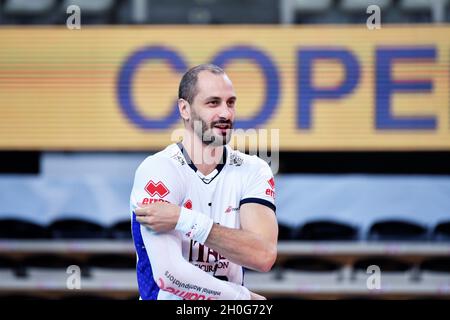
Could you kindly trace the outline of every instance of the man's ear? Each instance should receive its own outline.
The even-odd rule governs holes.
[[[190,104],[185,100],[180,98],[179,100],[178,98],[178,106],[179,112],[181,116],[185,121],[189,121],[191,112],[190,108]]]

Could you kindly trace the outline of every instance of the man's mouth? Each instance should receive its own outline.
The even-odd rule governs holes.
[[[231,126],[228,124],[217,124],[213,126],[220,129],[229,129]]]
[[[231,128],[231,124],[227,123],[219,123],[214,125],[213,124],[213,128],[217,128],[216,129],[221,136],[227,136],[229,131]]]

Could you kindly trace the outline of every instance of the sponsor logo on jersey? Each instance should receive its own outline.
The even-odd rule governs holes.
[[[170,192],[166,186],[160,181],[156,182],[156,183],[151,180],[147,183],[145,190],[151,197],[155,197],[153,196],[157,195],[161,198],[163,198],[169,194]]]
[[[275,184],[273,176],[269,181],[268,179],[268,182],[272,189],[276,188],[275,187]]]
[[[273,176],[272,178],[268,180],[268,184],[270,185],[270,188],[267,188],[266,191],[266,195],[271,196],[273,198],[275,198],[275,184]]]
[[[176,279],[166,271],[165,275],[176,287],[172,287],[165,283],[161,276],[158,280],[158,285],[161,290],[166,291],[170,293],[180,297],[184,300],[216,300],[218,296],[220,296],[221,292],[212,290],[207,288],[198,287],[198,286],[187,283],[182,283]],[[198,292],[198,293],[180,289],[180,288],[176,286],[180,286],[187,287]]]
[[[230,154],[230,165],[241,166],[243,162],[243,158],[240,157],[235,153],[234,152]]]
[[[197,242],[198,241],[191,240],[190,243],[189,257],[188,261],[198,266],[201,264],[211,264],[211,270],[203,270],[206,271],[213,271],[213,268],[217,268],[217,264],[218,265],[223,268],[228,268],[229,262],[225,257],[221,255],[216,251],[204,245]]]
[[[225,211],[225,213],[228,213],[235,212],[239,211],[239,207],[234,208],[230,205]]]
[[[143,206],[144,205],[149,204],[156,202],[164,202],[168,203],[170,202],[163,199],[148,198],[144,198],[142,201]]]
[[[181,151],[179,151],[174,155],[173,154],[172,158],[177,161],[182,165],[184,165],[186,162],[181,153]]]
[[[189,198],[184,204],[183,206],[188,209],[192,210],[192,202]]]

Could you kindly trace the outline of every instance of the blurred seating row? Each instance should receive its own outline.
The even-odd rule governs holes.
[[[65,218],[56,220],[46,227],[33,222],[20,219],[0,219],[0,239],[84,239],[102,239],[106,238],[119,239],[131,239],[131,222],[128,220],[124,221],[120,221],[108,227],[104,227],[97,223],[77,218],[69,219]]]
[[[352,264],[346,266],[350,268],[352,273],[363,271],[366,274],[368,267],[373,265],[378,266],[383,273],[396,272],[410,272],[416,275],[423,271],[428,272],[446,273],[448,278],[450,275],[450,257],[446,256],[425,258],[418,264],[407,261],[407,260],[395,257],[384,257],[379,256],[375,257],[365,257],[358,259]],[[299,256],[295,257],[292,257],[277,265],[276,267],[284,270],[291,270],[309,272],[333,272],[343,270],[343,266],[342,264],[331,259],[316,257],[304,257]]]
[[[77,255],[47,254],[34,254],[20,258],[16,258],[0,255],[0,269],[9,269],[16,270],[19,276],[26,274],[22,272],[28,268],[39,268],[62,269],[66,270],[69,265],[79,265],[81,269],[85,268],[126,269],[135,269],[136,265],[136,259],[133,255],[117,253],[113,254],[94,254],[81,256]],[[318,257],[306,256],[290,257],[276,266],[286,269],[309,271],[332,271],[337,270],[342,267],[340,263],[334,262],[330,259]],[[353,268],[360,270],[366,270],[369,265],[378,265],[383,271],[405,271],[412,268],[413,264],[403,259],[395,257],[364,257],[357,260],[353,263]],[[420,264],[419,269],[434,271],[450,272],[450,256],[438,257],[424,258]],[[90,276],[87,272],[86,276]]]
[[[369,6],[377,5],[380,9],[382,23],[424,23],[450,21],[450,1],[446,0],[439,0],[435,1],[425,0],[318,0],[314,1],[302,0],[295,0],[291,2],[295,13],[295,23],[366,23],[367,17],[366,11]]]
[[[367,235],[360,237],[358,228],[349,224],[330,220],[309,221],[297,227],[281,223],[279,225],[279,240],[320,241],[351,241],[361,239],[377,241],[393,240],[414,241],[450,241],[450,220],[439,223],[431,229],[419,224],[410,221],[392,220],[375,221],[369,229]],[[21,219],[3,218],[0,222],[0,239],[104,239],[131,239],[131,225],[129,220],[117,222],[111,226],[105,227],[97,223],[78,218],[64,218],[56,220],[47,226],[43,226],[33,222]]]
[[[404,296],[409,299],[422,295],[428,295],[435,298],[450,298],[448,288],[450,288],[450,256],[426,258],[418,264],[410,263],[406,260],[398,259],[394,257],[363,257],[351,264],[340,264],[328,259],[317,257],[297,256],[288,259],[276,265],[271,272],[264,273],[245,271],[245,279],[248,287],[271,298],[275,298],[279,295],[285,298],[323,298],[331,295],[335,298],[355,298],[359,295],[363,298],[376,297],[380,298]],[[43,254],[13,259],[0,256],[0,300],[9,299],[32,299],[33,297],[41,299],[71,299],[93,300],[117,298],[135,300],[137,292],[135,265],[135,257],[118,254],[101,254],[83,258],[68,256]],[[368,277],[373,273],[368,272],[370,266],[377,266],[380,270],[380,283],[382,290],[378,292],[371,292],[367,286]],[[76,265],[80,268],[80,290],[68,290],[68,278],[72,274],[67,267]]]
[[[98,269],[107,270],[130,270],[134,271],[136,267],[136,256],[129,254],[118,253],[108,254],[91,254],[79,255],[49,254],[32,254],[20,257],[12,257],[5,255],[0,255],[0,271],[10,270],[18,277],[27,277],[32,271],[41,270],[62,270],[65,275],[68,267],[74,265],[79,267],[83,277],[90,277],[94,271]],[[417,263],[399,257],[377,256],[364,256],[360,257],[350,264],[345,263],[341,263],[331,258],[327,258],[315,256],[293,256],[281,261],[277,261],[274,269],[303,271],[308,272],[329,272],[341,270],[344,267],[349,267],[354,270],[366,272],[367,268],[372,265],[376,265],[384,272],[430,271],[431,272],[442,272],[450,274],[450,256],[440,256],[424,257]]]
[[[422,225],[410,221],[398,220],[389,220],[375,221],[371,226],[365,236],[359,238],[358,229],[350,224],[334,221],[316,221],[308,222],[296,228],[289,225],[280,223],[279,228],[279,240],[285,240],[324,241],[356,240],[360,238],[373,241],[388,241],[392,240],[411,241],[425,241],[429,240],[440,241],[450,241],[450,220],[439,223],[431,230]]]
[[[29,276],[36,276],[45,275],[49,272],[54,272],[59,270],[59,273],[65,277],[69,276],[66,272],[68,267],[73,265],[79,267],[81,272],[81,277],[90,277],[94,273],[96,269],[121,270],[131,270],[135,271],[136,265],[136,257],[128,254],[121,254],[96,254],[88,255],[83,257],[78,255],[46,254],[35,254],[19,258],[14,258],[0,255],[0,272],[7,271],[20,278],[25,278]]]
[[[141,23],[164,24],[170,23],[185,24],[190,24],[263,23],[277,23],[283,20],[282,14],[283,10],[291,11],[297,18],[292,22],[303,23],[364,23],[367,18],[366,11],[367,7],[374,4],[381,8],[384,22],[431,22],[437,19],[441,20],[450,19],[450,0],[444,0],[317,0],[313,1],[301,0],[268,1],[264,0],[243,1],[233,0],[212,0],[208,1],[192,0],[175,0],[171,1],[159,0],[133,0],[129,1],[113,0],[35,0],[31,1],[23,0],[4,0],[0,10],[0,21],[11,24],[30,23],[40,24],[57,23],[64,23],[66,16],[66,8],[71,5],[78,5],[81,9],[83,16],[83,23],[102,24],[126,24]]]
[[[13,302],[18,301],[43,301],[47,300],[70,301],[89,301],[118,300],[122,301],[126,300],[133,301],[137,301],[140,297],[137,295],[127,295],[127,297],[119,296],[115,297],[110,295],[102,295],[101,293],[95,294],[76,293],[72,294],[58,295],[50,297],[46,297],[42,295],[36,293],[36,294],[31,293],[23,294],[15,293],[17,294],[8,294],[0,295],[0,301],[5,302],[9,301]]]
[[[67,18],[66,9],[71,5],[76,5],[81,9],[82,24],[138,24],[142,23],[163,24],[202,24],[209,23],[213,24],[236,23],[278,23],[278,3],[274,0],[254,0],[250,1],[230,0],[225,1],[217,0],[208,1],[190,0],[174,0],[170,1],[160,0],[77,0],[35,0],[31,1],[23,0],[5,0],[2,8],[4,23],[15,24],[63,24]]]

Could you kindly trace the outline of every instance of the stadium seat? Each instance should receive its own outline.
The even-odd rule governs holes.
[[[7,257],[4,257],[0,256],[0,278],[4,281],[7,279],[14,279],[16,274],[17,268],[17,262],[14,260]]]
[[[357,12],[363,15],[366,13],[366,9],[371,5],[375,5],[379,6],[381,10],[388,9],[391,4],[391,0],[341,0],[340,3],[340,9],[344,11],[345,12],[355,13]]]
[[[294,0],[294,6],[296,10],[302,13],[320,13],[328,11],[332,6],[333,3],[332,0],[317,0],[313,1],[305,0]]]
[[[293,240],[293,236],[294,228],[293,228],[289,225],[283,223],[279,223],[278,225],[279,229],[278,236],[278,240],[284,241]]]
[[[20,264],[28,268],[49,268],[53,269],[62,268],[66,270],[67,267],[71,265],[80,265],[80,260],[76,258],[68,258],[64,256],[55,254],[35,254],[24,258]]]
[[[90,268],[116,269],[136,269],[136,260],[135,256],[128,255],[114,254],[100,254],[92,256],[88,259],[87,264]]]
[[[48,230],[43,226],[27,221],[20,219],[8,219],[0,219],[0,239],[46,239],[50,238],[50,234]]]
[[[31,1],[27,0],[6,0],[3,6],[3,11],[5,14],[24,15],[36,15],[44,13],[49,11],[52,9],[56,2],[55,0],[35,0]]]
[[[381,272],[405,272],[410,270],[414,267],[409,263],[405,262],[395,258],[385,257],[369,257],[367,258],[363,258],[355,262],[353,266],[353,270],[360,270],[366,272],[368,267],[372,265],[380,266]]]
[[[16,261],[8,257],[2,256],[0,256],[0,269],[4,270],[8,269],[13,270],[16,268]]]
[[[114,9],[115,0],[64,0],[60,8],[61,17],[67,18],[66,12],[68,7],[71,5],[75,5],[79,7],[81,15],[80,19],[81,25],[86,24],[113,24],[116,19],[116,12]]]
[[[435,1],[425,0],[400,0],[399,7],[402,11],[406,13],[411,17],[411,21],[419,22],[423,22],[427,23],[439,20],[443,21],[445,16],[444,12],[447,0],[439,0]]]
[[[92,279],[98,286],[103,287],[105,286],[110,287],[130,288],[130,286],[137,285],[136,280],[136,260],[135,256],[115,254],[103,254],[99,255],[96,255],[90,258],[87,263],[89,267],[89,272]]]
[[[130,239],[132,238],[131,231],[131,223],[128,219],[124,221],[120,221],[116,223],[108,229],[108,237],[115,239]]]
[[[96,239],[107,238],[108,232],[103,227],[98,224],[93,222],[75,218],[62,218],[64,219],[59,219],[51,223],[48,228],[51,233],[52,237],[58,239]]]
[[[446,14],[445,16],[446,22],[450,22],[450,1],[447,1],[447,5],[444,11]]]
[[[409,11],[420,11],[431,10],[431,6],[432,4],[430,0],[400,0],[399,2],[399,6],[402,10]]]
[[[286,270],[304,271],[319,272],[327,272],[336,271],[341,269],[341,265],[337,263],[325,259],[314,257],[292,257],[294,258],[289,258],[285,260],[281,267]]]
[[[355,240],[357,237],[357,229],[350,225],[342,223],[335,221],[330,221],[323,220],[319,221],[314,221],[308,222],[298,228],[295,232],[294,238],[297,240],[316,241],[326,241]]]
[[[329,0],[312,1],[302,0],[295,0],[295,23],[304,24],[314,24],[341,23],[345,23],[349,22],[349,18],[341,12],[334,7],[333,1]]]
[[[71,5],[75,5],[80,7],[82,14],[95,15],[99,15],[108,14],[109,11],[113,9],[116,0],[64,0],[63,7],[66,8]]]
[[[415,266],[399,259],[387,257],[370,257],[357,260],[353,265],[353,267],[350,272],[350,280],[358,282],[359,281],[365,283],[370,275],[372,274],[370,270],[368,270],[369,266],[376,266],[380,268],[382,284],[385,287],[391,285],[407,284],[414,280],[418,280]]]
[[[281,266],[278,276],[279,281],[289,284],[295,283],[298,288],[304,287],[309,289],[313,286],[334,285],[341,281],[343,271],[343,267],[339,264],[326,259],[316,257],[300,256],[298,257],[288,258]]]
[[[80,266],[81,276],[87,276],[87,269],[80,259],[70,257],[70,258],[55,254],[37,254],[24,258],[21,264],[21,268],[23,268],[25,277],[35,281],[42,281],[64,287],[66,286],[66,281],[69,275],[67,272],[68,267],[72,265]]]
[[[341,10],[341,14],[349,16],[349,23],[355,23],[366,24],[367,20],[369,16],[367,13],[367,8],[371,5],[377,5],[381,10],[381,22],[383,22],[384,13],[389,11],[388,10],[391,6],[391,0],[341,0],[339,4],[339,9]]]
[[[424,260],[420,265],[420,270],[424,271],[433,272],[446,273],[448,277],[449,275],[450,277],[450,257],[446,256],[442,257],[435,257]]]
[[[433,231],[432,236],[433,240],[440,241],[450,241],[450,221],[447,221],[437,224]]]
[[[368,233],[368,240],[383,241],[391,240],[412,241],[422,241],[427,240],[427,229],[423,226],[416,223],[410,221],[394,220],[384,220],[373,223]]]
[[[444,288],[448,288],[450,285],[450,257],[446,256],[441,257],[435,257],[426,259],[421,263],[419,267],[420,271],[420,275],[421,281],[430,285],[434,285],[438,289],[442,291]]]

